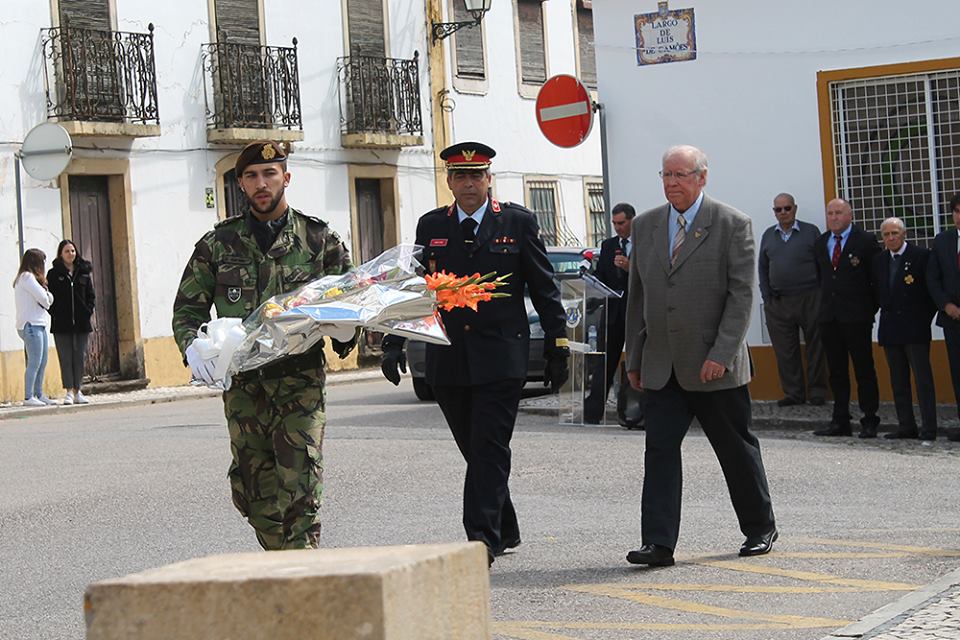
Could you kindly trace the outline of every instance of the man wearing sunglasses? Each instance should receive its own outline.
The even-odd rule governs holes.
[[[776,359],[779,377],[784,396],[777,404],[782,407],[802,404],[808,400],[813,405],[823,405],[825,401],[827,376],[818,322],[820,296],[814,244],[821,232],[815,225],[797,220],[797,205],[794,197],[787,193],[781,193],[774,198],[773,211],[778,223],[765,231],[761,238],[758,261],[759,282],[766,324]],[[807,367],[806,384],[804,378],[800,336],[801,330],[806,345]]]

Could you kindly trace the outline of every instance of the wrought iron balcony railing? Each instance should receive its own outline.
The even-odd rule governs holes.
[[[203,45],[204,68],[206,73],[206,107],[208,127],[214,129],[240,128],[275,129],[302,129],[302,121],[297,52],[297,39],[293,38],[293,47],[270,47],[246,44],[220,42]]]
[[[159,125],[153,31],[155,26],[149,24],[149,33],[136,33],[78,28],[67,25],[41,30],[41,40],[44,57],[44,72],[48,116],[61,121],[93,121]]]
[[[414,58],[409,60],[360,55],[338,58],[341,134],[363,133],[376,133],[422,135],[422,129],[418,52],[414,52]]]

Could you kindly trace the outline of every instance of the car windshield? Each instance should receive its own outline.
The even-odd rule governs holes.
[[[554,269],[555,273],[559,274],[568,273],[577,273],[584,258],[579,252],[566,252],[562,253],[548,253],[548,257]]]

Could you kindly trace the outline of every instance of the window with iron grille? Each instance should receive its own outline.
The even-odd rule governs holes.
[[[599,247],[602,242],[606,237],[607,233],[606,222],[606,213],[604,205],[603,190],[603,186],[602,182],[588,182],[586,184],[588,227],[588,245],[594,247]]]
[[[595,56],[592,0],[576,0],[576,24],[579,79],[588,87],[594,90],[597,86],[597,77]]]
[[[535,214],[540,230],[540,235],[544,244],[548,246],[558,246],[557,209],[557,183],[553,181],[533,180],[527,183],[528,208]]]
[[[836,193],[852,204],[855,221],[867,231],[878,233],[883,219],[893,216],[903,219],[908,229],[908,238],[925,246],[940,230],[953,226],[947,202],[960,186],[960,68],[943,71],[832,82],[830,86],[831,113]]]
[[[482,22],[481,25],[461,29],[454,34],[456,70],[456,75],[465,78],[483,80],[485,75]],[[454,21],[459,22],[469,21],[474,19],[467,10],[463,0],[454,0],[452,4]]]
[[[516,0],[517,6],[519,57],[521,82],[525,84],[543,84],[547,79],[545,41],[542,4],[541,0]]]

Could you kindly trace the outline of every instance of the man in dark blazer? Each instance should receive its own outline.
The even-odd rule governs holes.
[[[485,543],[489,560],[520,544],[520,532],[508,485],[511,463],[510,444],[528,365],[530,333],[523,292],[526,285],[544,331],[545,382],[556,393],[567,379],[569,350],[560,293],[533,213],[519,205],[494,200],[488,196],[491,177],[489,166],[495,150],[476,142],[464,142],[444,149],[439,156],[446,162],[447,182],[456,202],[428,212],[419,219],[415,242],[423,248],[422,261],[429,273],[445,271],[459,276],[495,272],[500,276],[509,275],[507,285],[497,290],[509,295],[481,303],[476,311],[464,308],[440,312],[451,345],[426,344],[426,377],[467,465],[463,501],[463,523],[468,539]],[[386,336],[383,342],[382,372],[393,384],[399,384],[399,369],[405,370],[401,338]]]
[[[937,428],[937,412],[934,381],[929,356],[931,336],[931,323],[936,310],[926,286],[926,271],[930,253],[928,249],[905,242],[906,230],[904,222],[900,218],[890,217],[881,224],[881,235],[885,249],[876,255],[873,262],[873,281],[880,307],[878,341],[885,351],[898,421],[898,430],[885,435],[886,439],[913,438],[935,441]],[[911,383],[911,369],[915,381],[921,416],[921,426],[918,430],[913,410]]]
[[[955,228],[944,230],[935,237],[931,257],[928,265],[927,282],[929,292],[937,308],[936,324],[942,328],[948,357],[958,414],[960,414],[960,250],[958,250],[958,235],[960,235],[960,192],[951,198],[949,205]],[[960,441],[960,430],[953,430],[946,435],[950,441]]]
[[[625,314],[629,274],[629,256],[632,251],[630,240],[631,223],[636,214],[634,207],[626,202],[613,206],[611,220],[616,235],[601,242],[600,251],[595,276],[612,290],[622,293],[624,298],[611,297],[607,301],[606,316],[601,325],[601,341],[606,354],[605,365],[593,373],[590,392],[584,403],[584,422],[590,424],[600,423],[606,409],[606,400],[621,358],[624,344]],[[636,428],[641,425],[625,423],[626,428]]]
[[[859,407],[863,413],[859,438],[873,438],[877,435],[879,399],[878,385],[872,352],[872,327],[877,309],[876,296],[872,285],[871,270],[872,260],[879,250],[875,236],[854,225],[851,205],[847,201],[838,198],[829,202],[826,209],[827,232],[819,237],[815,245],[821,290],[820,314],[821,334],[829,370],[829,382],[834,398],[832,422],[827,426],[813,433],[819,436],[852,436],[849,406],[851,391],[847,359],[852,360],[857,381]]]
[[[663,157],[661,175],[667,203],[638,215],[634,220],[631,239],[636,249],[632,254],[626,323],[627,370],[632,387],[643,391],[646,437],[641,514],[642,548],[628,552],[627,562],[655,566],[674,565],[673,553],[679,536],[682,490],[681,443],[695,417],[712,445],[720,464],[745,541],[738,552],[742,557],[769,553],[778,535],[758,440],[749,430],[752,406],[747,385],[752,374],[746,337],[751,315],[756,277],[754,240],[750,216],[703,194],[708,171],[706,154],[691,145],[669,148]]]

